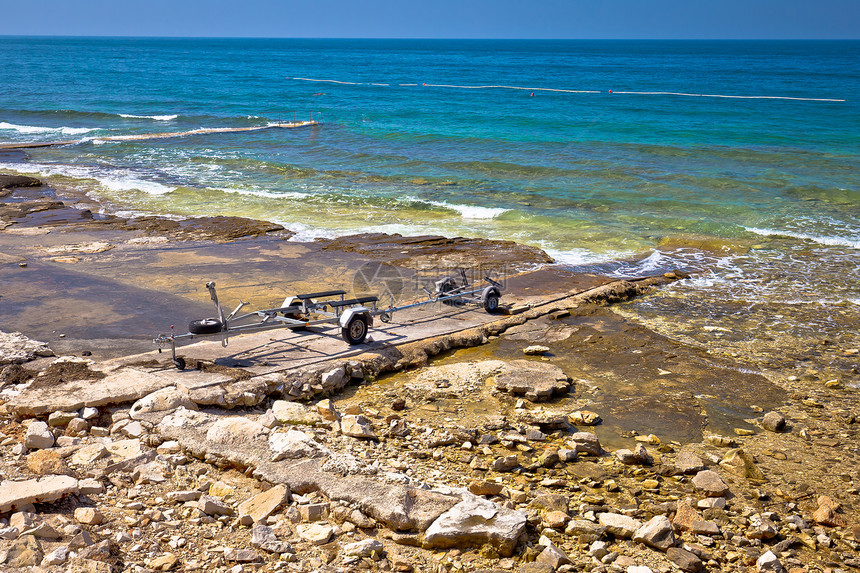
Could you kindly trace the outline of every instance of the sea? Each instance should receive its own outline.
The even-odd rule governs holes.
[[[0,37],[0,143],[68,141],[72,144],[0,155],[0,171],[30,174],[85,191],[111,212],[185,216],[236,215],[280,222],[301,241],[369,231],[508,239],[540,247],[569,269],[621,277],[684,270],[692,277],[618,310],[673,339],[737,359],[740,364],[856,383],[860,324],[860,41],[630,41],[110,38]],[[264,127],[307,119],[321,123],[312,127],[198,134],[166,139],[105,140],[110,137],[225,128]]]

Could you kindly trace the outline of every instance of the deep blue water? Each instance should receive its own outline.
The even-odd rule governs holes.
[[[816,328],[839,330],[857,318],[860,235],[860,41],[494,41],[25,38],[0,38],[0,142],[85,139],[77,145],[29,151],[26,165],[0,155],[0,168],[48,176],[54,183],[80,186],[119,210],[182,214],[237,214],[279,221],[305,238],[371,230],[508,238],[544,247],[559,260],[583,268],[622,273],[684,266],[701,271],[704,283],[686,283],[689,292],[712,297],[701,313],[719,322],[725,300],[810,305],[848,304],[838,318],[815,306]],[[324,127],[191,136],[166,140],[103,142],[99,137],[219,127],[262,126],[295,113],[298,118],[323,117]]]

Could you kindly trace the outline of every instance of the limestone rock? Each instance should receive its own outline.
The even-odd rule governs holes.
[[[786,425],[786,418],[782,413],[775,411],[770,411],[762,418],[762,427],[767,430],[776,433],[785,431]]]
[[[480,481],[476,481],[469,485],[469,490],[472,494],[480,496],[493,496],[501,494],[504,489],[503,484],[481,480]]]
[[[344,545],[343,550],[344,554],[348,556],[354,556],[364,558],[371,557],[375,551],[379,555],[383,550],[383,544],[375,539],[366,539],[357,542]]]
[[[77,417],[77,412],[69,412],[57,411],[50,414],[48,418],[48,425],[51,427],[63,427],[67,426],[69,422]]]
[[[98,525],[104,522],[105,519],[103,514],[96,508],[92,507],[80,507],[75,509],[74,514],[75,520],[79,523],[87,525]]]
[[[585,536],[595,538],[602,536],[607,529],[605,526],[583,519],[573,519],[567,523],[565,530],[565,534],[570,536],[583,537]]]
[[[682,473],[687,474],[693,474],[706,469],[703,460],[694,453],[688,450],[681,450],[678,454],[675,464]]]
[[[56,449],[46,449],[44,450],[38,450],[32,453],[27,456],[27,467],[34,473],[38,475],[62,475],[73,476],[74,472],[70,469],[61,455]]]
[[[634,450],[622,449],[616,451],[616,458],[622,463],[626,465],[653,465],[653,459],[642,444],[637,444]]]
[[[571,559],[562,551],[552,544],[549,544],[537,557],[535,562],[543,563],[551,566],[553,571],[564,565],[572,563]]]
[[[764,476],[759,468],[756,466],[752,457],[742,449],[732,449],[727,452],[720,464],[725,470],[735,475],[755,481],[764,481]]]
[[[318,523],[298,524],[296,527],[297,534],[304,540],[317,545],[323,545],[329,542],[334,533],[334,529],[328,524],[316,522]]]
[[[198,500],[201,496],[202,492],[195,490],[182,490],[180,491],[176,491],[168,492],[166,496],[167,500],[172,502],[181,503]]]
[[[68,476],[50,476],[41,478],[21,481],[6,480],[0,483],[0,513],[4,513],[17,508],[36,503],[50,502],[72,494],[77,494],[79,490],[77,480]]]
[[[243,417],[229,417],[217,421],[209,428],[206,435],[206,439],[211,442],[227,445],[241,446],[257,440],[265,440],[267,437],[268,430],[259,423]]]
[[[279,461],[284,459],[313,458],[321,457],[330,453],[310,435],[298,430],[290,429],[285,432],[278,431],[274,432],[269,436],[268,443],[269,449],[273,452],[272,461]]]
[[[641,527],[634,532],[633,537],[633,541],[639,542],[663,551],[665,551],[676,544],[676,540],[672,529],[672,525],[667,517],[663,515],[659,515],[654,517]]]
[[[129,415],[131,419],[136,420],[143,419],[145,414],[157,412],[167,412],[175,410],[181,407],[191,410],[196,410],[197,406],[190,398],[187,391],[174,386],[160,389],[138,400],[134,403],[129,411]]]
[[[495,385],[496,389],[518,396],[522,395],[527,399],[534,402],[546,400],[557,394],[566,393],[570,387],[569,378],[559,367],[548,363],[525,360],[515,360],[507,363],[500,373],[495,376]]]
[[[202,495],[197,503],[199,509],[204,513],[208,515],[232,515],[234,510],[221,501],[209,495]]]
[[[784,573],[784,568],[776,555],[771,551],[769,550],[761,555],[756,562],[756,568],[759,573]]]
[[[244,516],[250,517],[252,523],[256,523],[265,519],[281,506],[288,499],[289,491],[285,485],[277,485],[264,492],[256,495],[240,503],[238,507],[238,512],[240,519]]]
[[[468,547],[490,543],[504,557],[511,556],[520,536],[525,529],[526,517],[524,513],[508,509],[482,498],[464,492],[464,499],[436,519],[424,533],[424,547],[434,549]]]
[[[602,455],[603,451],[598,438],[595,434],[588,432],[576,432],[569,439],[569,445],[579,454],[598,456]]]
[[[69,554],[69,549],[65,546],[61,546],[44,556],[40,564],[43,567],[57,566],[62,565],[67,561]]]
[[[4,332],[0,332],[0,365],[9,364],[19,364],[32,360],[37,356],[53,356],[53,352],[48,348],[47,343],[32,340],[18,332],[8,333]]]
[[[542,345],[532,345],[523,349],[523,354],[528,355],[542,355],[550,351],[550,348]]]
[[[695,573],[703,569],[704,565],[702,561],[698,556],[691,552],[681,548],[671,547],[666,551],[666,557],[683,571],[691,573]]]
[[[263,560],[259,553],[253,550],[229,548],[224,553],[224,559],[231,562],[244,563],[251,563],[258,562]]]
[[[179,560],[175,554],[171,553],[166,553],[158,556],[147,562],[147,566],[151,569],[157,571],[168,571],[174,568],[178,564]]]
[[[575,426],[591,426],[598,425],[601,421],[600,416],[595,412],[587,410],[579,410],[581,411],[576,411],[568,415],[568,421]]]
[[[272,553],[284,554],[287,553],[295,553],[293,547],[287,542],[279,540],[271,527],[259,525],[252,529],[251,534],[251,545],[259,549]]]
[[[600,525],[605,527],[606,531],[617,537],[624,538],[632,538],[638,529],[643,525],[642,522],[634,518],[620,514],[612,513],[600,513],[598,516],[598,521]]]
[[[328,391],[339,390],[345,386],[349,379],[349,377],[344,366],[341,366],[326,372],[321,375],[321,383],[324,389]]]
[[[378,438],[375,433],[369,420],[364,415],[344,415],[341,420],[341,430],[344,435],[359,438],[367,438],[377,440]]]
[[[32,535],[24,535],[14,542],[7,551],[4,563],[8,566],[14,568],[32,567],[41,563],[43,556],[41,547],[37,539]]]
[[[89,424],[85,419],[78,417],[74,417],[66,426],[66,435],[71,436],[81,436],[86,434],[89,430]]]
[[[494,471],[501,472],[509,472],[519,466],[518,458],[516,454],[502,457],[496,459],[492,462],[491,467]]]
[[[688,500],[684,500],[678,502],[675,516],[673,520],[673,525],[676,530],[681,531],[690,531],[694,522],[701,521],[702,517],[695,508],[694,509]]]
[[[108,449],[103,444],[97,443],[82,447],[73,454],[70,459],[71,463],[77,466],[88,466],[92,464],[96,461],[102,458],[110,455]]]
[[[273,403],[272,411],[276,419],[282,424],[295,425],[316,425],[320,423],[321,419],[319,414],[303,404],[296,402],[282,400],[278,400]]]
[[[331,422],[336,422],[341,418],[339,413],[329,398],[319,401],[316,405],[317,413],[325,420]]]
[[[704,470],[697,473],[692,481],[697,490],[709,497],[721,497],[727,494],[729,490],[726,485],[716,472],[709,470]]]
[[[24,442],[24,446],[29,449],[40,449],[51,448],[55,442],[54,436],[47,423],[40,421],[34,421],[29,426],[25,435]]]

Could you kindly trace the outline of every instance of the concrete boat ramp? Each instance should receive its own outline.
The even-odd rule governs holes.
[[[188,367],[181,372],[172,366],[169,352],[154,352],[89,364],[90,377],[77,375],[75,380],[64,381],[62,375],[48,383],[35,383],[5,404],[6,410],[20,417],[43,416],[52,412],[130,403],[159,390],[171,387],[180,389],[197,405],[229,408],[255,406],[270,397],[292,400],[306,400],[334,395],[353,380],[425,365],[430,357],[449,350],[482,344],[490,337],[529,320],[589,303],[625,300],[673,280],[664,276],[614,281],[605,277],[585,276],[570,280],[566,286],[574,288],[549,295],[504,297],[509,315],[489,315],[481,309],[450,307],[436,304],[397,313],[391,323],[384,324],[376,320],[370,331],[369,342],[355,346],[348,346],[340,336],[340,328],[312,328],[305,331],[278,330],[232,337],[225,349],[217,337],[177,348],[177,354],[186,358]],[[528,274],[509,283],[510,291],[528,293]]]

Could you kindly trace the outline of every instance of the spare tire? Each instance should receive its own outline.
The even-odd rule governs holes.
[[[193,334],[209,334],[221,332],[223,326],[220,320],[213,318],[207,318],[205,319],[190,321],[188,328],[189,332]]]

